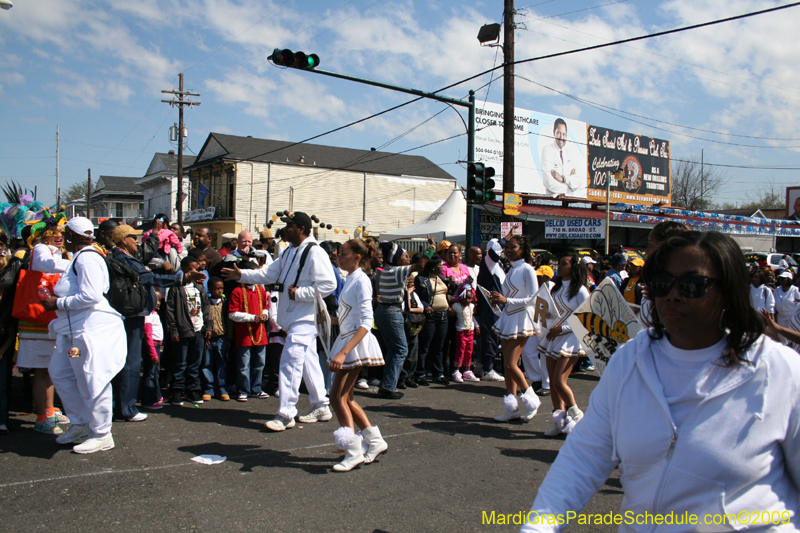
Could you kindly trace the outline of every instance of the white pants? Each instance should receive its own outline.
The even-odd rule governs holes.
[[[313,408],[321,407],[329,404],[316,347],[317,330],[313,322],[300,322],[294,324],[289,328],[281,356],[279,374],[279,404],[278,415],[292,420],[298,413],[296,406],[299,398],[299,390],[302,379],[305,383],[309,394],[309,400]]]
[[[72,358],[67,355],[68,343],[61,343],[67,346],[66,350],[56,350],[52,357],[49,368],[49,374],[61,399],[72,424],[77,425],[84,425],[88,424],[95,437],[104,436],[111,432],[113,404],[111,383],[109,381],[97,396],[92,397],[83,366],[85,357]],[[74,339],[74,346],[81,350],[81,354],[88,353],[87,346],[80,339]]]
[[[550,384],[545,357],[540,357],[538,352],[539,340],[537,336],[530,336],[523,348],[521,358],[525,372],[530,380],[534,382],[541,381],[543,389],[550,389]]]

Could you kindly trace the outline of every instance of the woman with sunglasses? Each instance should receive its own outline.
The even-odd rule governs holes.
[[[562,433],[569,434],[584,414],[578,407],[572,390],[568,383],[568,379],[579,358],[585,355],[577,338],[565,320],[590,296],[586,286],[588,270],[575,250],[568,250],[560,254],[558,262],[558,275],[551,290],[551,295],[561,318],[551,326],[545,338],[539,345],[539,356],[546,358],[547,371],[550,378],[551,399],[553,406],[553,426],[543,434],[546,436],[555,436]]]
[[[506,242],[504,252],[512,267],[506,275],[503,285],[503,294],[491,291],[491,302],[495,304],[506,304],[493,329],[501,341],[501,348],[503,355],[506,395],[503,400],[505,412],[494,419],[503,422],[518,419],[529,421],[534,417],[542,402],[528,384],[525,375],[518,364],[528,337],[535,335],[535,328],[531,318],[533,305],[538,287],[538,282],[535,269],[525,261],[532,255],[528,239],[521,235],[513,235]],[[499,260],[499,243],[494,239],[490,241],[488,254],[493,262]],[[517,391],[522,395],[518,400]]]
[[[532,511],[556,515],[580,511],[617,466],[624,494],[621,516],[672,516],[671,531],[739,529],[795,531],[799,525],[800,435],[800,362],[796,353],[763,335],[765,326],[748,299],[748,275],[740,248],[729,236],[714,232],[687,232],[667,240],[646,262],[643,275],[654,303],[652,326],[616,350],[592,395],[586,415],[566,441],[539,490]],[[557,526],[536,523],[533,512],[522,531],[553,531]],[[646,523],[626,523],[625,531],[654,531],[652,519]],[[732,519],[723,526],[704,525],[706,519]],[[761,524],[752,528],[751,516]]]
[[[59,424],[68,424],[70,420],[54,408],[54,388],[48,369],[56,344],[50,337],[48,331],[48,324],[40,324],[19,320],[19,346],[16,365],[20,368],[34,368],[33,399],[37,418],[33,429],[38,432],[53,435],[61,435],[63,431]],[[65,221],[62,214],[61,218],[54,217],[33,226],[28,242],[32,249],[27,270],[59,275],[65,271],[70,262],[64,246],[63,225],[59,225],[58,221]]]

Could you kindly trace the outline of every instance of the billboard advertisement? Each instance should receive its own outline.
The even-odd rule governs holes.
[[[786,214],[784,218],[787,220],[800,220],[800,187],[787,187],[786,192],[786,197],[787,201],[786,206]]]
[[[605,201],[606,178],[611,175],[612,201],[639,204],[670,203],[670,154],[668,141],[593,126],[571,119],[515,107],[514,125],[515,137],[515,192],[520,193],[578,198],[596,201]],[[495,182],[502,183],[504,113],[502,104],[486,102],[476,104],[476,160],[496,168]],[[625,169],[625,178],[618,183],[612,179],[618,165]]]
[[[589,126],[587,135],[589,180],[588,187],[588,200],[606,200],[606,180],[610,179],[611,201],[638,204],[671,203],[670,159],[669,142],[662,140],[608,129],[596,126]],[[613,175],[617,168],[625,170],[622,180],[614,180]]]

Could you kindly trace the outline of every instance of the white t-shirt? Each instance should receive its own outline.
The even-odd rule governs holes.
[[[474,313],[474,303],[470,303],[465,305],[459,302],[455,302],[452,306],[456,314],[456,331],[470,331],[474,330],[473,311]]]
[[[202,301],[200,293],[195,287],[194,284],[184,285],[187,296],[189,310],[192,322],[195,332],[201,332],[204,324],[202,308]]]

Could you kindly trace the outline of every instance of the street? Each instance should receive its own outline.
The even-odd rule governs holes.
[[[355,393],[373,423],[379,426],[390,447],[376,462],[343,474],[331,471],[340,458],[332,441],[337,421],[299,425],[282,433],[269,432],[264,426],[277,409],[277,399],[250,400],[246,403],[211,401],[198,406],[166,407],[141,423],[114,423],[115,450],[82,456],[56,444],[53,437],[33,432],[34,415],[21,416],[12,400],[11,434],[0,438],[0,522],[6,531],[214,531],[304,531],[409,532],[518,531],[519,525],[483,524],[492,514],[526,513],[564,438],[548,439],[541,434],[550,427],[550,398],[544,398],[538,415],[529,423],[497,423],[491,418],[502,411],[503,383],[481,383],[409,388],[401,401],[378,400],[375,389]],[[616,471],[587,506],[587,512],[604,514],[619,509],[622,493]],[[582,409],[598,379],[597,374],[577,374],[570,381]],[[225,463],[207,466],[190,460],[201,453],[227,456]],[[616,526],[573,527],[582,531],[616,531]],[[302,395],[298,407],[302,415],[308,410],[307,396]]]

